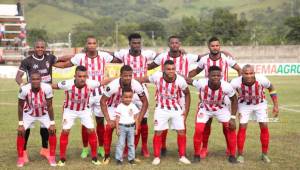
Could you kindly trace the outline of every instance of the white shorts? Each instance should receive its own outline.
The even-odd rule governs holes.
[[[183,112],[182,109],[177,109],[179,110],[172,109],[170,110],[166,109],[156,108],[154,114],[154,130],[157,131],[161,131],[167,129],[169,129],[169,121],[170,119],[171,129],[179,130],[183,130],[185,129]]]
[[[104,117],[103,113],[102,112],[100,105],[100,100],[102,96],[103,95],[97,95],[95,96],[91,95],[89,99],[89,102],[90,108],[93,114],[98,117]]]
[[[49,128],[50,126],[50,119],[48,114],[42,115],[44,116],[36,117],[32,116],[27,113],[23,113],[23,118],[24,126],[25,130],[29,128],[32,128],[34,123],[34,122],[39,121],[41,123],[41,127],[45,128]]]
[[[116,111],[115,113],[116,108],[114,107],[108,107],[108,113],[111,121],[112,119],[113,121],[116,120]]]
[[[73,125],[76,118],[79,118],[81,122],[81,124],[85,126],[86,128],[90,129],[94,128],[94,122],[92,116],[91,110],[89,109],[84,110],[80,111],[76,111],[65,108],[64,111],[63,115],[63,119],[62,123],[63,129],[71,129],[71,128]]]
[[[135,93],[133,96],[132,102],[136,105],[139,110],[141,110],[142,106],[142,103],[138,95]],[[150,105],[149,97],[149,93],[147,88],[145,84],[142,84],[144,91]],[[145,112],[144,118],[148,118],[149,113],[149,109],[147,109],[146,114]]]
[[[231,115],[231,114],[228,108],[227,107],[223,107],[223,108],[216,111],[208,111],[204,108],[200,108],[196,116],[196,122],[199,123],[206,123],[209,119],[210,118],[214,116],[216,117],[219,122],[229,122]]]
[[[249,118],[254,116],[254,120],[255,120],[258,122],[268,122],[267,104],[266,102],[255,105],[248,105],[243,103],[239,103],[238,106],[238,111],[240,115],[239,117],[240,121],[240,123],[248,123],[249,119]]]

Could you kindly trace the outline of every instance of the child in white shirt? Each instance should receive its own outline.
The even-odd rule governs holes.
[[[132,103],[133,94],[132,90],[128,88],[124,88],[122,92],[122,95],[121,102],[117,107],[115,113],[116,111],[116,132],[118,136],[118,141],[116,149],[116,155],[115,155],[117,162],[118,165],[122,164],[123,160],[123,153],[126,141],[127,138],[128,154],[128,160],[130,164],[136,164],[134,160],[135,160],[135,154],[134,137],[137,131],[137,119],[139,112],[138,108]]]

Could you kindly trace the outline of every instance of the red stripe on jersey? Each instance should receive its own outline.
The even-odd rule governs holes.
[[[206,85],[204,89],[204,95],[203,100],[207,100],[208,96],[208,85]],[[209,111],[209,109],[207,105],[207,104],[204,103],[204,105],[207,111]]]
[[[213,59],[213,66],[217,66],[216,63],[215,59],[214,61]]]
[[[146,68],[144,68],[144,66],[143,66],[144,64],[143,64],[144,62],[143,56],[141,55],[139,56],[139,60],[140,60],[140,68],[143,68],[143,71],[140,71],[140,75],[138,76],[143,77],[143,76],[146,76]],[[145,64],[145,65],[147,65]]]
[[[247,86],[248,88],[248,97],[249,95],[248,99],[248,103],[246,104],[252,104],[252,86]]]
[[[245,86],[242,82],[241,86],[242,94],[241,98],[241,102],[245,102],[245,94],[246,96],[245,92],[246,94]]]
[[[186,59],[185,62],[186,60],[185,65],[185,75],[187,78],[189,70],[189,68],[188,70],[189,65],[187,57]]]
[[[256,104],[259,104],[259,85],[257,81],[255,83],[255,92],[256,100]]]
[[[228,69],[228,63],[226,61],[225,66],[224,77],[224,81],[228,81],[228,71],[229,67]]]
[[[173,82],[171,88],[171,95],[174,96],[174,94],[176,87],[175,82]],[[172,105],[174,108],[178,108],[176,106],[175,99],[172,99]],[[177,98],[176,99],[177,101]]]
[[[81,102],[81,98],[82,88],[80,89],[77,88],[78,91],[77,96],[77,102],[76,111],[79,111],[80,110]]]
[[[103,72],[101,71],[102,67],[101,69],[101,63],[100,58],[101,57],[97,56],[97,60],[98,72]],[[100,82],[102,79],[101,75],[103,75],[98,73],[98,81]],[[103,66],[104,66],[104,65],[103,64]]]
[[[95,73],[95,66],[94,59],[95,58],[91,59],[91,66],[92,70],[91,68],[92,76],[92,80],[96,80]]]
[[[88,66],[88,57],[86,53],[85,58],[85,66],[87,70],[89,69]]]
[[[162,94],[163,94],[163,77],[160,78],[159,87],[159,92],[158,97],[159,95],[159,100],[161,104],[161,108],[165,107],[164,106],[163,99],[161,95],[160,97],[159,94]]]
[[[86,85],[84,88],[84,99],[88,99],[88,89]],[[81,110],[84,110],[86,106],[86,105],[88,102],[89,101],[85,101],[82,106]]]
[[[179,73],[182,74],[183,72],[183,55],[180,55],[179,60],[180,58],[179,65],[180,63],[179,69]],[[184,75],[184,74],[183,73],[183,75]]]
[[[165,85],[165,91],[164,92],[167,97],[168,95],[169,83],[168,83],[164,81]],[[171,109],[170,102],[168,98],[166,98],[165,101],[166,105],[168,109]]]
[[[101,67],[102,71],[102,74],[101,72],[102,77],[101,77],[100,81],[104,78],[105,68],[105,63],[106,65],[105,60],[106,59],[102,58],[102,69]],[[99,89],[100,91],[100,86]],[[99,57],[100,59],[100,56]],[[99,68],[99,70],[100,70],[100,69]]]
[[[208,56],[207,61],[207,69],[205,69],[205,77],[208,77],[208,71],[210,67],[210,58]]]
[[[222,99],[223,91],[221,86],[219,89],[219,91],[217,100],[218,102],[218,106],[221,110],[222,108],[223,107],[219,105],[222,103]]]
[[[121,87],[119,87],[118,92],[116,96],[115,102],[113,103],[115,103],[114,107],[116,107],[120,104],[120,100],[122,95]]]
[[[137,67],[137,57],[133,57],[133,65],[134,71]],[[137,77],[137,73],[135,70],[133,76],[135,78]]]
[[[215,92],[215,90],[211,90],[211,92],[210,101],[213,102],[214,100],[216,90]],[[209,107],[213,110],[211,111],[216,111],[216,108],[212,105],[214,104],[210,104]]]
[[[41,115],[44,115],[45,113],[44,100],[45,100],[44,98],[44,94],[41,89],[39,92],[40,103],[42,107],[41,106],[41,111],[42,111]]]
[[[164,58],[162,58],[161,63],[161,71],[165,70],[164,69]]]
[[[75,97],[75,85],[73,85],[72,88],[70,102],[70,110],[73,110],[74,108],[74,102],[73,101]]]
[[[38,102],[38,94],[37,93],[33,93],[34,95],[34,116],[38,116],[39,115]]]
[[[66,99],[64,104],[64,108],[68,108],[69,104],[69,91],[65,91],[65,93]]]

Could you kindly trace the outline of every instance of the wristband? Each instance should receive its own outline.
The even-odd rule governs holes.
[[[235,115],[231,115],[230,119],[231,118],[232,119],[236,119],[236,116]]]
[[[55,125],[55,121],[50,121],[50,125]]]
[[[23,121],[19,121],[18,124],[19,126],[23,126],[24,124],[24,122]]]

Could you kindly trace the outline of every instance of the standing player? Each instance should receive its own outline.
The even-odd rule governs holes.
[[[41,83],[41,74],[38,72],[31,72],[31,83],[25,85],[20,88],[18,106],[18,117],[19,121],[17,141],[17,146],[18,156],[17,167],[23,167],[25,162],[24,157],[25,132],[34,122],[38,121],[46,127],[49,132],[50,136],[49,135],[50,155],[48,161],[51,166],[56,166],[55,155],[56,143],[55,126],[53,109],[52,104],[52,100],[53,96],[52,89],[50,85],[45,83]],[[27,108],[23,108],[25,103],[27,104]]]
[[[144,90],[142,86],[139,82],[134,79],[132,79],[133,73],[133,71],[131,67],[127,65],[125,65],[121,67],[120,72],[120,78],[118,78],[110,82],[106,87],[103,95],[101,98],[100,103],[101,109],[105,118],[107,122],[104,140],[105,157],[103,161],[104,164],[108,164],[110,161],[110,150],[112,138],[112,134],[115,127],[115,118],[116,120],[115,110],[120,103],[121,102],[122,90],[124,88],[131,88],[133,92],[137,94],[142,104],[138,118],[138,123],[140,124],[143,119],[146,112],[147,112],[148,106],[148,100],[145,94]]]
[[[246,135],[246,129],[250,114],[254,113],[256,116],[259,123],[261,133],[260,134],[261,145],[262,154],[261,159],[266,162],[271,162],[267,155],[269,142],[269,132],[267,124],[268,120],[267,107],[267,102],[265,98],[264,89],[268,89],[273,102],[273,116],[277,117],[279,112],[277,94],[274,87],[271,83],[265,76],[259,75],[255,75],[253,66],[249,65],[244,65],[242,72],[242,76],[234,79],[231,82],[231,84],[236,91],[238,92],[239,96],[239,100],[238,109],[240,116],[240,122],[238,134],[237,138],[238,158],[238,162],[242,163],[244,162],[243,151]]]
[[[210,53],[201,56],[201,58],[199,62],[198,63],[198,67],[189,72],[189,77],[191,78],[195,76],[204,70],[205,72],[205,77],[208,77],[208,71],[211,66],[218,66],[221,70],[222,79],[225,81],[228,81],[228,74],[229,66],[237,71],[239,76],[241,73],[241,69],[240,67],[228,52],[221,51],[220,48],[220,41],[217,37],[213,37],[209,39],[208,43],[208,47],[210,51]],[[203,137],[203,143],[200,156],[202,157],[200,158],[204,158],[207,156],[208,152],[208,140],[210,135],[212,118],[210,118],[206,124]],[[229,108],[230,102],[228,98],[226,96],[225,101]],[[229,149],[227,144],[227,148],[226,153],[228,154]],[[225,129],[223,129],[223,132],[225,136]],[[227,140],[226,138],[226,141],[228,144]]]
[[[105,71],[105,67],[106,63],[119,63],[120,61],[116,58],[115,58],[107,52],[97,51],[97,39],[93,36],[88,36],[86,40],[86,52],[77,54],[68,61],[59,63],[59,66],[63,68],[70,67],[74,65],[79,66],[81,65],[86,67],[88,74],[88,78],[94,80],[101,81],[104,79]],[[89,100],[90,106],[92,111],[95,115],[97,125],[96,130],[98,138],[98,142],[99,146],[98,150],[98,154],[103,157],[104,153],[103,142],[105,129],[104,126],[104,118],[100,108],[100,99],[102,95],[103,91],[102,86],[94,90]],[[83,149],[81,155],[82,158],[86,158],[89,154],[88,145],[88,136],[86,127],[82,126],[82,135]]]
[[[155,58],[153,62],[148,65],[148,70],[154,69],[155,68],[159,66],[161,66],[161,71],[165,70],[164,69],[164,62],[168,60],[172,60],[174,62],[175,66],[176,72],[180,75],[187,77],[189,72],[191,69],[191,65],[196,63],[199,59],[200,58],[196,55],[192,54],[186,54],[180,50],[181,44],[180,38],[177,36],[170,36],[168,40],[169,51],[164,53],[162,53]],[[165,156],[167,150],[166,147],[166,140],[168,129],[167,129],[162,132],[162,147],[161,152],[162,156]],[[184,105],[185,98],[183,93],[179,94],[181,99],[180,100],[180,104],[183,109],[185,104]]]
[[[228,82],[222,80],[221,71],[219,67],[215,66],[211,66],[208,70],[208,79],[192,80],[188,78],[187,79],[188,84],[195,86],[199,91],[200,102],[199,105],[198,112],[196,116],[196,121],[194,137],[194,158],[196,162],[200,161],[200,152],[203,135],[206,122],[212,117],[214,116],[222,123],[225,137],[228,143],[229,155],[228,161],[231,163],[236,163],[235,153],[236,151],[236,140],[235,123],[237,107],[237,98],[234,90]],[[231,114],[229,108],[225,105],[224,100],[227,95],[230,99],[231,103]]]
[[[66,151],[68,143],[68,138],[70,130],[73,125],[76,118],[80,118],[81,124],[85,126],[88,130],[88,141],[91,147],[91,151],[92,163],[95,165],[99,165],[101,164],[99,160],[97,160],[97,137],[95,132],[93,120],[91,111],[88,106],[90,95],[93,91],[101,85],[98,81],[87,79],[87,69],[83,66],[77,66],[75,72],[75,79],[66,80],[52,85],[53,89],[61,89],[65,90],[65,96],[63,118],[63,129],[61,133],[60,140],[60,160],[58,163],[59,166],[64,166],[66,159]]]
[[[27,75],[27,82],[31,82],[31,73],[34,72],[39,72],[41,75],[41,81],[45,83],[52,83],[52,66],[57,66],[59,61],[63,61],[66,59],[62,58],[57,59],[56,56],[49,54],[44,53],[46,49],[46,45],[45,41],[41,40],[37,40],[35,43],[34,48],[34,53],[30,56],[21,61],[21,64],[18,71],[15,79],[17,83],[20,87],[24,84],[22,78],[25,72]],[[48,142],[49,133],[48,135],[48,129],[41,124],[40,133],[42,140],[42,147],[39,154],[47,158],[49,157]],[[26,152],[27,143],[30,133],[30,128],[27,128],[25,132],[24,156],[25,163],[29,161],[27,151]],[[25,101],[24,108],[24,109],[28,109],[28,105]]]
[[[154,114],[154,128],[155,132],[153,140],[154,157],[155,157],[152,163],[154,165],[158,165],[160,162],[160,156],[162,141],[162,132],[169,128],[168,122],[171,121],[171,128],[177,130],[177,138],[179,157],[180,157],[179,162],[186,164],[190,164],[190,161],[185,157],[186,151],[186,141],[185,122],[189,111],[190,103],[190,94],[188,86],[184,78],[175,72],[175,63],[171,60],[166,60],[164,63],[164,72],[159,71],[148,77],[145,77],[140,80],[143,83],[151,83],[155,84],[156,88],[156,106]],[[184,110],[180,104],[180,94],[184,92],[185,100],[185,107]]]
[[[154,51],[141,49],[141,39],[142,39],[141,35],[137,33],[133,33],[128,36],[128,38],[130,49],[124,49],[114,53],[114,56],[119,59],[125,64],[123,65],[129,65],[133,70],[133,78],[137,78],[147,76],[148,67],[147,69],[147,63],[155,58],[156,54]],[[148,135],[148,126],[147,121],[148,115],[148,111],[147,111],[141,123],[140,129],[138,129],[138,132],[136,136],[135,134],[135,147],[137,147],[139,140],[139,139],[141,135],[142,143],[142,147],[141,152],[144,157],[148,157],[150,156],[147,145]],[[135,94],[133,99],[133,103],[138,106],[139,109],[141,109],[142,103],[139,99],[139,97]],[[149,100],[149,95],[148,90],[145,84],[143,84],[144,91],[146,95],[146,96]]]

